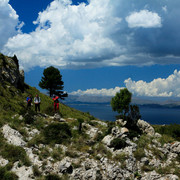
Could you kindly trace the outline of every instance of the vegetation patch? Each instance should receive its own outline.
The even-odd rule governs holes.
[[[40,171],[37,165],[33,165],[32,169],[33,167],[33,172],[34,176],[38,177],[41,176],[42,173]]]
[[[134,156],[137,160],[141,160],[141,158],[145,157],[145,155],[144,148],[136,148],[138,149],[134,152]]]
[[[46,176],[45,175],[45,180],[62,180],[58,175],[54,174],[50,174]]]
[[[110,147],[114,148],[115,150],[125,148],[127,145],[126,141],[124,139],[116,138],[112,140],[110,144]]]
[[[10,160],[8,161],[15,163],[13,162],[20,161],[21,164],[22,162],[22,165],[29,166],[31,165],[31,163],[29,159],[26,154],[25,150],[21,147],[13,145],[7,144],[5,144],[1,150],[1,154],[3,157],[4,158]]]
[[[48,144],[52,144],[52,143],[56,144],[60,144],[65,141],[66,141],[72,136],[70,126],[69,128],[68,124],[64,123],[63,124],[59,123],[53,123],[44,128],[43,133],[43,134],[45,138],[45,143]]]
[[[163,135],[168,135],[165,137],[170,136],[168,137],[173,137],[175,140],[180,141],[180,124],[173,124],[169,125],[155,125],[153,126],[156,132],[157,132]]]
[[[114,159],[112,160],[120,162],[121,164],[125,163],[125,160],[128,159],[128,155],[123,152],[119,154],[118,154],[112,158]]]
[[[12,167],[12,165],[9,166],[9,164],[4,167],[1,167],[0,165],[0,179],[3,180],[18,180],[18,176],[13,172],[10,171],[10,170]]]

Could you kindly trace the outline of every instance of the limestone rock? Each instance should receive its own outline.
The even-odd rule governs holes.
[[[107,123],[99,120],[92,120],[92,122],[95,122],[101,125],[102,126],[107,127]]]
[[[3,134],[5,138],[6,138],[8,143],[11,144],[18,146],[21,146],[22,147],[26,145],[26,143],[23,139],[23,137],[17,130],[13,129],[8,125],[4,125],[2,129]]]
[[[171,147],[170,146],[170,151],[177,154],[180,153],[180,142],[177,142],[173,143]]]
[[[2,82],[6,81],[13,85],[14,86],[22,91],[24,90],[24,73],[23,69],[21,72],[19,69],[19,64],[18,60],[16,56],[12,57],[7,57],[0,53],[0,81]]]
[[[111,133],[111,134],[116,138],[120,137],[129,132],[130,131],[126,128],[125,127],[121,128],[118,128],[120,127],[116,126],[112,128]]]
[[[9,162],[9,161],[5,159],[0,156],[0,165],[1,167],[6,166]]]
[[[59,172],[64,173],[62,174],[66,173],[69,173],[70,175],[73,171],[72,163],[68,157],[65,158],[60,162],[59,167]]]
[[[86,134],[88,134],[91,139],[94,139],[96,136],[98,132],[98,128],[94,127],[90,125],[86,124],[87,128],[88,126],[88,131],[87,129]]]
[[[161,177],[160,180],[179,180],[179,177],[177,175],[169,174],[164,177]]]
[[[19,180],[29,180],[33,179],[33,173],[32,166],[28,167],[24,166],[20,167],[18,165],[19,162],[15,162],[13,168],[12,167],[12,172],[13,172],[17,175]]]
[[[145,173],[141,179],[142,180],[156,180],[157,178],[157,180],[161,178],[161,174],[160,176],[157,172],[156,174],[156,171],[151,171],[153,172]]]
[[[142,132],[147,134],[151,136],[154,136],[155,132],[154,129],[150,124],[143,120],[138,120],[137,125],[138,126],[141,131],[142,129]]]
[[[42,164],[43,162],[39,160],[39,156],[33,153],[34,150],[38,151],[38,149],[32,148],[24,148],[26,152],[26,153],[33,165],[37,165],[38,167],[42,166]]]
[[[31,129],[27,127],[24,129],[26,129],[28,136],[29,134],[28,140],[31,140],[32,138],[40,133],[41,132],[36,129],[32,129],[31,131]]]
[[[125,126],[127,122],[127,121],[122,120],[124,119],[118,119],[117,121],[116,119],[116,124],[121,126]]]
[[[111,141],[115,138],[111,135],[108,135],[104,137],[102,141],[105,145],[110,146]]]
[[[61,117],[59,113],[55,113],[54,116],[54,120],[59,121],[61,120]]]

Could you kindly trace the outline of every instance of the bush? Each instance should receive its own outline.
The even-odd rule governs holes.
[[[1,155],[6,159],[7,159],[12,162],[15,162],[20,160],[21,162],[22,163],[27,166],[29,166],[31,163],[29,159],[26,154],[25,150],[21,147],[13,145],[6,144],[3,149],[2,148]]]
[[[128,137],[132,140],[134,137],[137,137],[142,134],[141,131],[137,130],[135,130],[129,129]]]
[[[34,111],[31,110],[27,112],[24,116],[24,122],[27,124],[33,124],[34,120]]]
[[[118,154],[114,157],[112,158],[116,161],[120,161],[118,162],[124,163],[127,158],[128,158],[126,154],[123,152],[119,154]]]
[[[53,105],[50,105],[46,107],[44,111],[44,113],[49,115],[52,116],[54,115],[54,109]]]
[[[110,147],[112,147],[116,150],[117,149],[125,148],[127,145],[127,144],[124,139],[116,138],[112,140],[110,144]]]
[[[58,175],[54,174],[50,174],[46,176],[45,179],[46,180],[61,180],[61,179]]]
[[[139,160],[140,162],[141,158],[145,157],[145,155],[144,148],[138,148],[134,153],[134,157],[138,160]]]
[[[107,125],[108,125],[106,133],[105,131],[105,136],[112,133],[111,132],[111,131],[114,126],[115,128],[115,122],[109,121],[108,121]]]
[[[45,128],[43,132],[45,139],[45,143],[48,144],[54,143],[56,144],[60,144],[71,137],[72,136],[70,128],[67,124],[63,123],[65,124],[57,123],[53,123],[48,126],[46,127]]]
[[[34,176],[37,176],[35,177],[40,176],[41,176],[41,173],[37,165],[35,165],[31,168],[33,168],[33,172]]]
[[[6,167],[0,167],[0,176],[1,180],[18,180],[18,176],[14,173],[10,171],[9,170],[8,165],[4,166]]]
[[[167,135],[172,137],[178,141],[180,141],[180,125],[178,124],[173,124],[169,125],[155,125],[154,127],[156,132],[157,132],[163,135]]]

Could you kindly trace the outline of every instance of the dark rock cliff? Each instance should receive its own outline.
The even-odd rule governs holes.
[[[10,84],[14,86],[22,91],[24,91],[24,72],[23,70],[19,70],[19,63],[17,58],[15,54],[13,57],[4,56],[4,55],[0,53],[0,82],[1,82],[3,86],[3,84],[5,81],[10,83]]]

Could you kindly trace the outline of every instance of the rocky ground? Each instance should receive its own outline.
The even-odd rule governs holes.
[[[30,162],[28,165],[24,165],[20,160],[14,161],[10,171],[15,173],[20,180],[37,179],[45,179],[50,174],[55,176],[56,175],[62,179],[78,179],[83,180],[88,179],[97,180],[118,179],[122,180],[129,179],[154,180],[156,179],[163,180],[178,180],[178,170],[180,170],[180,164],[179,160],[180,150],[180,142],[176,141],[172,143],[161,144],[160,140],[162,136],[154,131],[154,129],[150,124],[140,119],[137,124],[143,133],[137,137],[129,138],[128,134],[129,130],[124,125],[126,124],[121,120],[117,120],[113,125],[109,132],[103,137],[103,131],[108,128],[108,124],[109,123],[97,120],[93,120],[90,122],[82,122],[82,134],[76,138],[76,142],[71,136],[69,143],[53,144],[40,144],[42,143],[33,144],[33,140],[41,134],[40,130],[28,124],[23,129],[24,133],[20,133],[15,129],[6,124],[1,128],[1,132],[4,139],[7,143],[14,146],[23,148]],[[48,124],[56,122],[64,124],[71,124],[72,132],[79,132],[78,125],[72,122],[78,121],[75,119],[63,119],[57,114],[54,116],[49,116],[40,114],[42,115],[35,116],[34,119],[40,118],[48,122],[44,126],[45,128]],[[0,157],[0,166],[5,167],[9,162],[9,160],[1,156]],[[112,143],[115,139],[123,140],[124,143],[113,147]],[[16,115],[11,118],[17,118],[21,121],[24,117]]]

